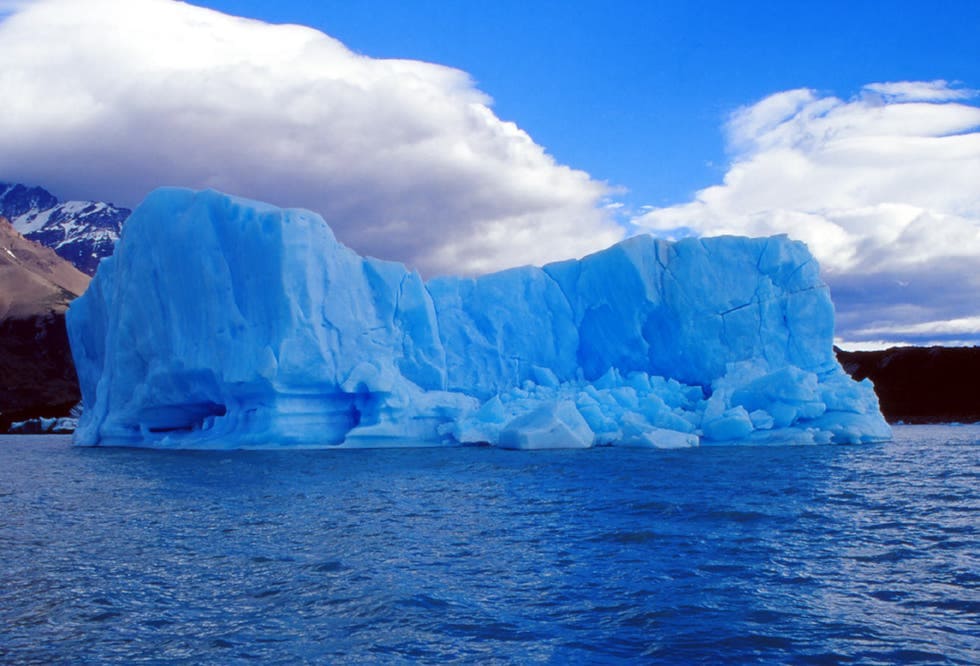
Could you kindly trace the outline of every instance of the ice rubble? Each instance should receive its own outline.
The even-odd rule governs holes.
[[[640,235],[581,260],[507,270],[477,278],[442,277],[426,282],[401,264],[362,257],[338,242],[323,219],[305,210],[287,210],[214,192],[167,188],[152,193],[127,222],[114,255],[102,263],[88,291],[70,306],[68,325],[85,407],[75,438],[77,444],[196,448],[455,445],[481,443],[514,448],[617,446],[673,448],[727,442],[782,443],[862,442],[890,438],[870,383],[852,381],[838,364],[832,351],[833,307],[817,266],[804,245],[784,237],[688,239],[670,243]]]

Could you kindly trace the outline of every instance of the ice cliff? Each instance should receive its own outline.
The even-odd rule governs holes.
[[[514,448],[617,446],[681,447],[730,442],[771,443],[863,442],[891,437],[869,382],[854,383],[837,363],[832,348],[833,306],[806,246],[783,237],[689,239],[670,243],[642,235],[580,260],[509,270],[473,279],[447,277],[426,281],[400,264],[362,257],[338,242],[324,220],[305,210],[286,210],[209,191],[162,189],[152,193],[127,222],[114,255],[102,262],[88,291],[70,306],[68,325],[85,407],[75,438],[78,444],[197,448],[447,445],[481,443]]]

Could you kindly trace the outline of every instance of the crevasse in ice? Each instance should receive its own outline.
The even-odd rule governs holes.
[[[833,306],[807,247],[785,237],[687,239],[672,243],[641,235],[579,260],[508,270],[475,278],[441,277],[426,282],[401,264],[362,257],[338,242],[323,219],[308,211],[283,209],[214,192],[166,188],[152,193],[128,220],[113,256],[103,261],[87,292],[73,303],[67,316],[85,409],[75,436],[76,444],[198,448],[454,445],[484,443],[513,449],[596,446],[685,447],[715,443],[850,443],[890,438],[870,383],[850,380],[832,351]]]

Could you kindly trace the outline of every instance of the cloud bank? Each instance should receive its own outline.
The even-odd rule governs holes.
[[[498,119],[489,108],[490,101],[462,71],[418,61],[373,59],[352,52],[336,40],[313,29],[241,19],[172,0],[42,0],[24,3],[6,1],[0,5],[16,12],[0,24],[0,90],[4,90],[4,109],[0,116],[0,179],[46,186],[64,197],[99,198],[130,206],[159,185],[209,187],[286,206],[311,208],[326,218],[341,240],[363,253],[403,261],[429,274],[444,272],[470,273],[578,256],[618,241],[624,233],[601,203],[609,188],[584,173],[559,164],[515,124]]]
[[[725,126],[732,160],[722,184],[699,191],[691,203],[654,209],[635,219],[634,224],[664,236],[736,234],[761,235],[784,233],[808,243],[832,289],[838,312],[838,335],[845,343],[980,344],[980,108],[976,106],[977,92],[937,81],[878,83],[865,86],[855,98],[845,100],[806,89],[784,91],[735,112]]]
[[[373,59],[352,52],[337,40],[309,28],[242,19],[171,0],[0,0],[0,89],[5,92],[0,122],[0,180],[44,185],[66,198],[96,198],[132,206],[157,185],[209,187],[278,204],[314,209],[330,222],[340,239],[362,253],[403,261],[425,273],[474,273],[577,256],[608,246],[625,235],[614,220],[625,212],[608,203],[609,188],[583,172],[559,164],[516,125],[495,117],[488,99],[462,71],[423,62]],[[733,113],[725,129],[732,161],[722,184],[704,189],[690,203],[652,210],[634,220],[636,227],[662,236],[787,233],[810,244],[838,303],[838,335],[849,343],[980,343],[980,115],[976,91],[934,81],[873,83],[848,100],[804,89],[781,92]]]

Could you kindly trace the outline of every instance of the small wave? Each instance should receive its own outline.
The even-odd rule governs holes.
[[[448,602],[426,594],[418,594],[411,597],[397,601],[400,605],[412,608],[419,608],[432,611],[446,609],[452,605]]]
[[[729,521],[737,523],[749,523],[759,521],[771,520],[775,517],[765,513],[754,511],[724,510],[713,510],[702,514],[703,518],[710,520],[714,520]]]
[[[87,617],[86,620],[90,622],[105,622],[114,618],[119,617],[123,614],[117,611],[106,611]]]
[[[907,592],[898,590],[886,589],[884,590],[877,590],[870,592],[870,596],[882,601],[892,602],[896,601],[900,601],[908,596]]]
[[[681,509],[676,505],[668,502],[656,501],[646,501],[642,502],[634,502],[627,507],[633,512],[640,515],[648,514],[662,516],[667,516],[680,513]]]
[[[895,563],[924,556],[921,552],[908,548],[896,548],[888,550],[857,555],[851,557],[858,562],[885,563]]]
[[[588,541],[596,543],[606,542],[622,544],[641,544],[661,539],[664,537],[656,532],[645,530],[638,531],[624,531],[608,532],[588,539]]]
[[[944,598],[929,601],[917,600],[910,600],[902,605],[916,609],[931,609],[941,611],[965,614],[969,616],[980,616],[980,601],[973,599]]]
[[[340,561],[334,560],[325,561],[306,565],[307,568],[318,573],[334,573],[342,571],[347,568]]]

